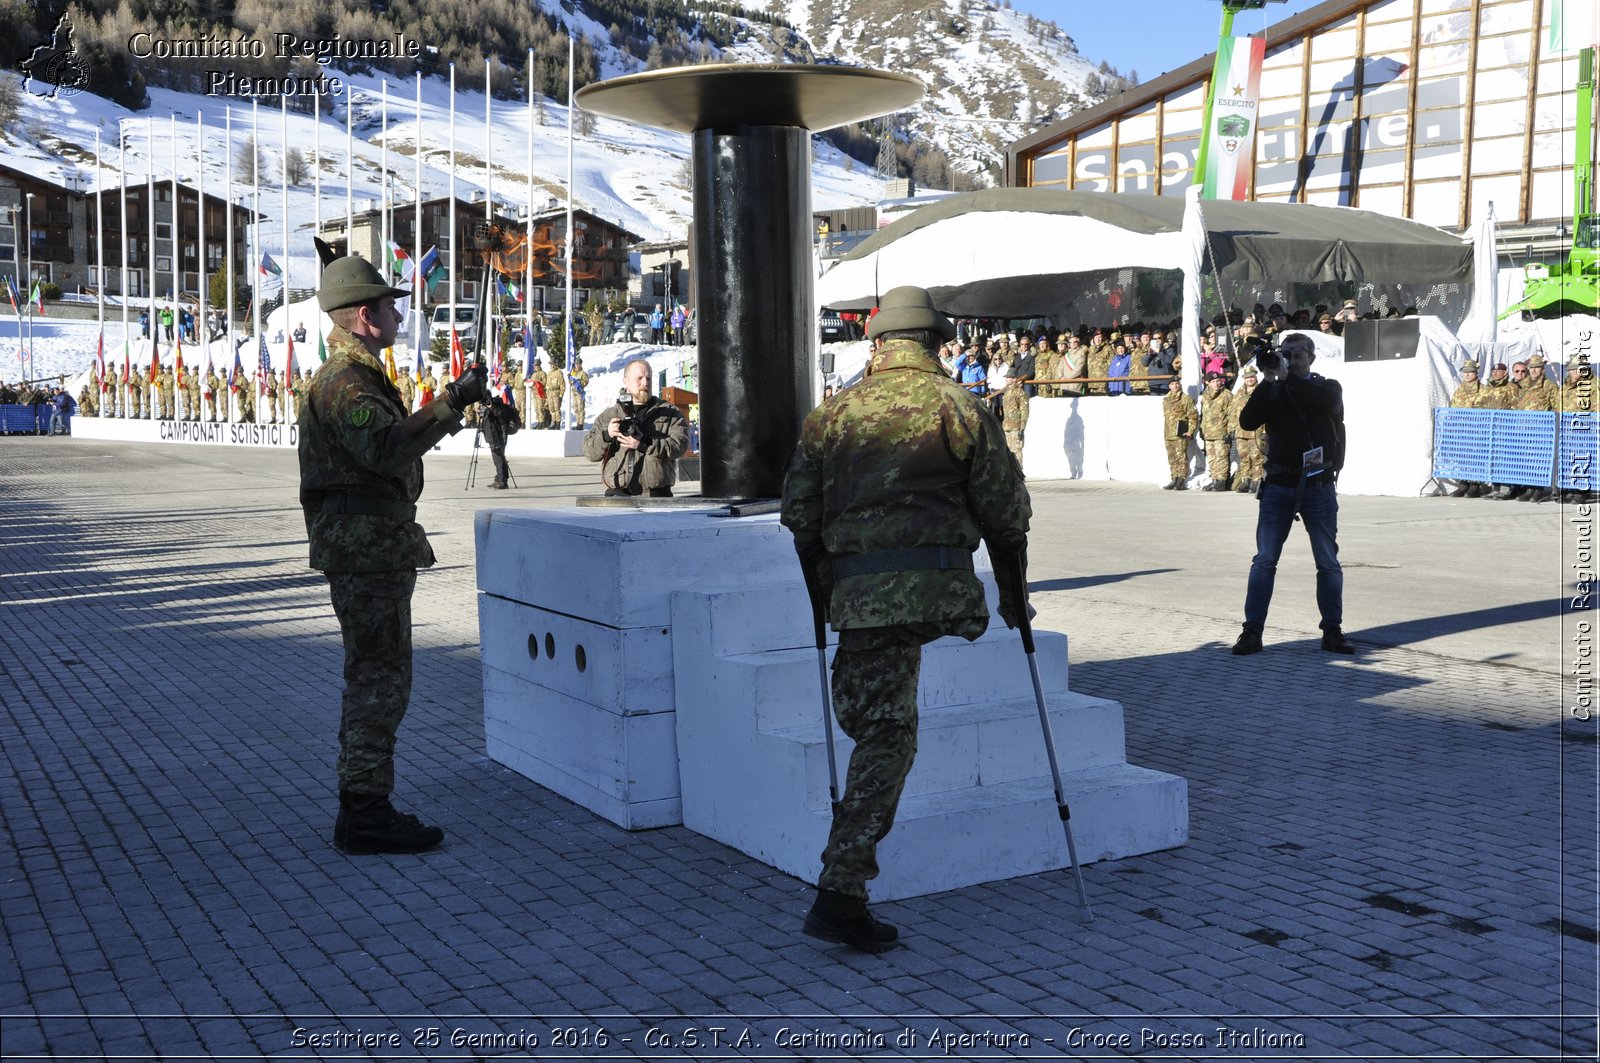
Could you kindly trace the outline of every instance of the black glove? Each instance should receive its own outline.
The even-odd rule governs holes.
[[[487,367],[481,363],[476,363],[468,368],[459,378],[446,385],[444,389],[446,402],[457,414],[462,413],[473,403],[485,402],[489,397]]]
[[[803,541],[796,539],[795,545],[806,583],[808,593],[819,628],[828,619],[833,581],[830,556],[820,540]]]
[[[1025,547],[1011,551],[990,544],[990,557],[995,571],[998,594],[998,613],[1009,629],[1016,629],[1024,615],[1030,621],[1037,613],[1027,601]]]

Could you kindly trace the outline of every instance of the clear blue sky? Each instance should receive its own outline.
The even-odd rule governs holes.
[[[1081,54],[1096,63],[1104,59],[1124,74],[1137,71],[1141,81],[1148,81],[1215,50],[1221,25],[1223,6],[1220,0],[1122,0],[1118,2],[1085,2],[1081,0],[1012,0],[1013,9],[1055,21],[1076,43]],[[1310,8],[1321,0],[1288,0],[1282,3],[1268,3],[1264,9],[1237,13],[1233,30],[1237,36],[1256,32]]]

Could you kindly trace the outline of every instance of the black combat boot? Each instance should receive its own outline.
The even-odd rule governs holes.
[[[353,855],[389,853],[418,853],[438,845],[445,835],[441,828],[423,825],[415,816],[400,813],[394,809],[387,795],[374,795],[341,791],[339,812],[333,834],[334,845],[341,851]]]
[[[1260,652],[1263,648],[1262,635],[1262,628],[1246,622],[1231,651],[1235,655],[1248,655]]]
[[[1236,493],[1249,493],[1253,487],[1254,481],[1241,476],[1236,478],[1236,483],[1232,490]]]
[[[1355,654],[1355,647],[1345,636],[1340,627],[1324,628],[1321,640],[1321,648],[1326,651],[1343,654]]]
[[[862,951],[878,953],[894,947],[899,937],[897,928],[873,918],[864,899],[852,897],[836,891],[818,888],[816,899],[803,924],[803,931],[806,935],[826,941],[843,943]]]
[[[1162,490],[1173,490],[1177,488],[1180,482],[1176,477],[1163,486]]]
[[[1180,491],[1188,489],[1187,480],[1182,477],[1175,482],[1175,489]]]

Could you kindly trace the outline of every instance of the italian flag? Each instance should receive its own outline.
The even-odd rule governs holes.
[[[1203,175],[1203,197],[1211,199],[1247,199],[1257,122],[1261,72],[1265,49],[1265,39],[1257,37],[1230,37],[1223,40],[1219,47],[1212,77],[1210,125],[1206,131],[1206,169]]]

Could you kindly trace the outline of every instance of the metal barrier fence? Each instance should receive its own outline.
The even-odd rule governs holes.
[[[54,408],[47,402],[36,405],[12,404],[0,404],[0,434],[44,434],[48,433]],[[73,413],[67,413],[65,417],[67,431],[70,435]]]
[[[1552,487],[1563,490],[1592,490],[1595,485],[1597,446],[1600,441],[1600,417],[1595,413],[1563,413],[1499,410],[1435,408],[1432,476],[1436,478],[1506,485]]]

